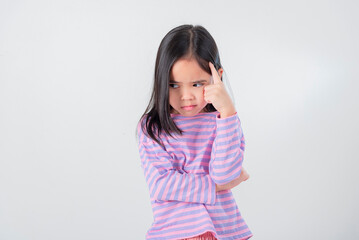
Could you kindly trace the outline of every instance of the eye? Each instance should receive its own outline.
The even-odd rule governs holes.
[[[178,85],[176,84],[170,84],[168,85],[172,88],[178,88]]]
[[[204,85],[201,83],[196,83],[192,85],[194,86],[198,85],[196,86],[200,87]]]

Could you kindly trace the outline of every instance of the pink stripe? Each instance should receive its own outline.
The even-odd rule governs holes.
[[[168,179],[167,176],[171,173],[167,172],[166,174],[162,175],[160,180],[154,181],[156,182],[152,185],[157,185],[156,188],[156,193],[155,191],[154,197],[155,199],[159,199],[158,196],[158,195],[160,191],[164,185],[166,180]],[[157,184],[156,183],[157,181]]]
[[[201,178],[202,184],[202,193],[205,193],[206,191],[205,187],[205,183],[204,178]],[[200,201],[200,202],[204,202],[204,194],[201,194]]]
[[[233,153],[238,152],[240,152],[238,148],[234,148],[236,149],[233,149],[229,151],[222,153],[216,153],[216,157],[226,157]],[[232,162],[229,160],[223,160],[225,161],[220,161],[223,162]]]
[[[215,149],[217,150],[220,150],[227,149],[233,146],[235,146],[242,143],[241,142],[238,138],[237,140],[233,141],[231,141],[227,146],[227,144],[225,145],[219,146]]]
[[[165,151],[161,148],[163,147],[161,147],[151,139],[151,140],[147,142],[143,142],[143,146],[148,147],[150,149],[152,150],[150,151],[156,150]]]
[[[157,221],[170,218],[179,213],[185,213],[204,209],[200,206],[202,205],[195,205],[197,206],[182,208],[173,208],[176,210],[169,213],[162,215],[158,217],[156,217],[156,219]]]
[[[235,219],[231,218],[218,220],[213,220],[213,223],[216,224],[221,224],[233,222],[237,221],[242,219],[241,215],[240,217]]]
[[[156,204],[152,207],[158,207],[156,206],[162,207],[163,207],[163,208],[155,210],[153,213],[155,214],[153,215],[156,215],[169,211],[173,209],[179,209],[183,207],[183,206],[187,206],[187,203],[183,202],[177,202],[175,205],[166,207],[165,208],[165,204],[155,203]],[[170,205],[171,204],[166,204],[166,205]],[[165,203],[167,202],[162,202]]]
[[[174,182],[174,188],[173,186],[174,191],[173,189],[171,196],[170,195],[170,199],[174,199],[174,198],[176,191],[176,190],[178,186],[178,182],[179,184],[178,178],[181,177],[177,174],[176,173],[176,178]]]
[[[199,187],[199,183],[198,183],[200,176],[195,176],[194,187],[193,202],[196,202],[198,197]],[[204,194],[203,191],[199,194],[203,195]]]
[[[181,175],[181,181],[182,179],[181,183],[179,183],[181,187],[180,188],[180,193],[179,191],[178,199],[181,199],[182,201],[183,197],[183,193],[185,185],[185,181],[182,177]]]
[[[176,125],[186,133],[187,132],[197,132],[199,133],[205,131],[211,131],[216,128],[215,127],[215,126],[210,127],[206,127],[206,125],[204,124],[199,124],[191,123],[187,124],[178,125],[178,124]],[[191,129],[191,127],[184,129],[184,128],[189,126],[193,126],[195,125],[199,125],[201,126],[192,127]],[[167,135],[165,135],[166,140],[167,139],[171,139],[171,137]],[[200,127],[200,131],[199,129]]]
[[[188,163],[191,163],[190,167],[197,166],[208,166],[208,163],[210,162],[202,162],[200,161],[204,159],[209,160],[210,158],[210,156],[208,155],[202,155],[204,156],[203,158],[197,157],[192,160],[190,159],[187,160]],[[172,163],[183,163],[183,160],[181,159],[177,159],[179,160],[173,160]]]
[[[196,214],[191,214],[177,218],[173,219],[174,218],[168,220],[161,224],[155,224],[154,227],[157,228],[163,228],[165,225],[175,223],[175,222],[190,219],[188,220],[198,218],[202,216],[208,216],[208,213],[204,211]]]
[[[219,181],[229,178],[232,176],[233,176],[234,173],[238,172],[243,168],[238,169],[236,168],[234,169],[229,173],[224,176],[220,177],[215,175],[211,177],[215,180],[218,181]],[[225,181],[227,182],[223,183],[224,184],[228,183],[229,182],[231,181]]]
[[[168,145],[167,148],[168,151],[174,152],[174,154],[183,154],[183,152],[188,155],[193,154],[191,155],[196,155],[197,153],[203,151],[205,151],[209,148],[206,146],[202,147],[204,148],[199,148],[192,150],[185,147],[176,147],[176,149],[175,150],[174,145]],[[190,146],[192,145],[187,145],[187,147]],[[202,144],[201,146],[204,144],[202,143],[200,144]]]
[[[193,121],[202,119],[206,119],[210,120],[214,118],[212,116],[208,116],[204,114],[199,113],[201,114],[200,115],[191,117],[187,117],[185,118],[187,122],[189,119],[189,121]],[[174,121],[183,121],[183,118],[174,118]]]
[[[200,131],[197,126],[195,127],[183,129],[182,126],[179,128],[182,128],[184,131],[185,133],[190,132],[195,132],[200,133],[206,131],[212,131],[216,128],[214,127],[203,127],[201,126],[206,126],[202,124],[203,125],[198,127],[200,127]],[[187,126],[192,126],[195,124],[187,124]],[[205,136],[206,135],[201,135],[197,137],[201,137],[201,138]]]
[[[234,125],[236,122],[236,125],[239,124],[238,118],[234,118],[234,119],[227,122],[218,121],[217,119],[217,128],[221,128],[226,127],[230,125]]]
[[[187,121],[190,123],[185,123],[182,121],[175,121],[176,125],[180,127],[190,126],[195,124],[197,125],[201,125],[205,126],[207,125],[206,122],[211,122],[212,120],[212,119],[210,116],[209,118],[205,117],[204,118],[194,119],[194,121]],[[185,122],[187,122],[186,120]]]
[[[155,172],[154,170],[151,174],[151,175],[148,180],[148,186],[152,180],[157,174],[156,170]],[[149,185],[150,189],[150,193],[152,193],[154,188],[156,184],[156,180],[150,187]]]
[[[227,217],[229,215],[235,214],[236,212],[236,210],[234,210],[230,211],[221,213],[211,213],[210,216],[213,217]]]
[[[193,134],[191,135],[186,132],[188,130],[184,131],[184,133],[183,137],[193,139],[200,140],[204,139],[208,139],[208,135],[198,135],[200,134],[193,135]],[[200,133],[205,130],[200,129],[202,130],[197,132]]]
[[[171,177],[173,178],[169,178],[169,182],[168,182],[166,187],[163,193],[162,198],[165,199],[166,199],[166,197],[168,193],[168,191],[171,185],[172,187],[173,183],[173,179],[175,178]]]
[[[213,168],[214,175],[215,174],[224,173],[228,171],[233,168],[237,163],[238,165],[238,162],[240,162],[242,158],[235,161],[233,160],[235,159],[237,158],[235,158],[231,160],[234,162],[230,165],[230,166],[219,169],[215,169]],[[214,166],[221,165],[227,165],[227,163],[222,162],[222,164],[219,164],[218,162],[215,164],[213,163]],[[242,167],[243,166],[238,167],[241,169]]]
[[[206,225],[201,225],[202,228],[196,228],[193,232],[193,229],[189,230],[174,231],[166,234],[157,234],[158,237],[165,237],[166,240],[178,240],[178,236],[177,238],[176,235],[181,235],[184,233],[191,235],[189,234],[194,234],[199,231],[204,230],[211,231],[215,232],[215,230],[212,224],[204,224]],[[148,239],[150,239],[153,237],[148,234]],[[174,237],[169,237],[172,235]]]
[[[168,153],[159,152],[155,153],[157,152],[153,153],[147,153],[146,156],[151,157],[158,157],[156,158],[160,157],[162,158],[169,157],[168,154]]]
[[[149,169],[152,170],[157,169],[155,170],[164,169],[163,165],[168,165],[166,166],[171,165],[167,163],[162,161],[163,162],[156,160],[148,160],[146,164],[143,166],[147,167],[145,168],[150,167]]]
[[[195,171],[201,170],[201,168],[199,167],[204,166],[208,167],[209,166],[209,162],[203,162],[197,161],[199,162],[192,162],[191,164],[191,168],[194,168]],[[189,168],[187,172],[191,171]],[[198,168],[195,168],[196,167]]]
[[[193,147],[202,147],[202,150],[204,147],[204,149],[208,147],[207,144],[212,143],[213,143],[213,140],[210,140],[206,142],[206,144],[205,146],[203,142],[194,142],[196,143],[188,142],[173,142],[168,145],[172,147],[172,148],[175,147],[176,149],[175,151],[177,152],[182,150],[181,147],[188,147],[188,146]],[[197,149],[195,150],[197,151],[201,149],[201,148]],[[184,148],[186,149],[188,148]],[[232,137],[231,138],[232,140]]]
[[[241,227],[247,224],[244,222],[242,222],[231,226],[222,227],[222,230],[229,230]]]
[[[150,160],[150,161],[146,161],[148,162],[146,166],[145,164],[146,168],[148,165],[153,166],[150,168],[160,166],[165,164],[169,164],[163,161],[161,162],[162,161]]]
[[[230,233],[226,234],[222,234],[219,236],[224,237],[229,237],[242,234],[249,231],[249,229],[247,228],[244,229],[238,232]]]
[[[228,142],[233,140],[234,138],[239,136],[239,134],[240,133],[236,132],[235,133],[230,135],[228,131],[229,136],[227,137],[220,137],[216,138],[217,143]]]
[[[185,200],[186,202],[190,202],[190,198],[192,191],[192,178],[191,176],[187,176],[189,177],[189,182],[187,191],[187,195]]]
[[[170,230],[174,228],[179,228],[191,226],[195,225],[199,225],[199,224],[209,220],[206,218],[201,218],[199,219],[193,218],[190,220],[194,220],[196,221],[187,222],[179,224],[175,224],[171,225],[165,227],[166,231]],[[161,229],[157,230],[152,230],[151,232],[155,234],[157,234],[155,233],[161,231],[164,229]],[[156,226],[153,227],[156,228]],[[182,234],[182,229],[181,232]],[[192,228],[191,230],[193,230]]]
[[[225,208],[229,208],[237,206],[236,205],[236,203],[234,202],[229,202],[231,203],[221,205],[219,204],[213,205],[211,208],[211,210],[221,210],[226,211]]]
[[[207,199],[208,203],[212,202],[212,195],[213,189],[212,191],[213,185],[214,184],[208,175],[209,190],[208,193],[209,191],[208,201]]]
[[[159,231],[151,231],[151,236],[163,237],[167,237],[171,235],[184,234],[193,232],[193,225],[196,224],[200,225],[202,227],[212,227],[213,229],[213,225],[210,223],[204,224],[200,224],[206,220],[208,221],[208,219],[201,219],[200,221],[192,222],[186,224],[184,225],[183,223],[183,227],[188,226],[192,226],[190,229],[186,230],[172,231],[168,233],[164,234],[161,234],[155,233]],[[171,228],[166,228],[166,230],[169,230],[174,228],[175,227],[176,227],[180,225],[176,225]],[[182,227],[182,224],[181,225]]]
[[[217,198],[217,201],[215,201],[220,203],[223,202],[230,200],[234,200],[233,197],[234,196],[227,196],[229,197],[221,198]]]

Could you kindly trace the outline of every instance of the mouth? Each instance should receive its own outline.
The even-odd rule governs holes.
[[[191,110],[197,106],[195,105],[189,105],[187,106],[182,106],[181,108],[185,110]]]

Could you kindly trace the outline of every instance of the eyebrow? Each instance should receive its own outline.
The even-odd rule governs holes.
[[[200,83],[207,82],[207,80],[198,80],[196,81],[191,82],[193,83]],[[176,81],[174,81],[176,80],[171,80],[168,82],[173,83],[181,83]]]

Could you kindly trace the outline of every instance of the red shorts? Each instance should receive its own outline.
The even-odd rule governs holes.
[[[211,232],[207,232],[205,233],[194,237],[182,239],[183,240],[217,240],[217,238],[215,238]]]

